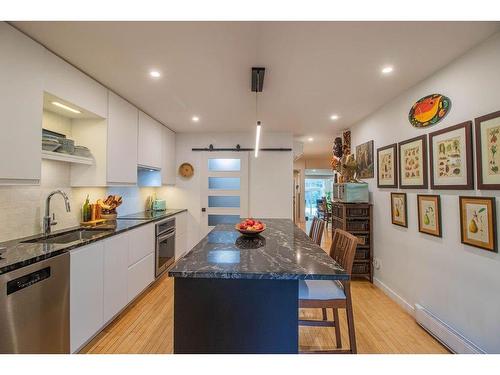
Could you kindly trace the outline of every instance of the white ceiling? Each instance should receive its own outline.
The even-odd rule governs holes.
[[[499,29],[499,23],[493,22],[13,22],[15,26],[178,132],[253,130],[255,122],[255,94],[250,91],[250,72],[252,66],[266,66],[264,90],[259,99],[259,116],[267,130],[292,131],[296,137],[305,141],[304,154],[308,157],[329,153],[333,136],[363,118],[400,93],[436,71]],[[386,64],[394,65],[395,71],[389,76],[382,76],[380,69]],[[152,68],[161,71],[162,77],[156,81],[147,74]],[[333,123],[328,117],[336,112],[342,117]],[[200,116],[200,123],[191,122],[192,115]],[[307,137],[314,137],[314,142],[308,142]]]

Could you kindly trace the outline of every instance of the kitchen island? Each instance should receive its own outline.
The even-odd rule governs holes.
[[[218,225],[169,271],[169,275],[175,278],[174,287],[174,353],[298,353],[298,287],[300,279],[333,280],[346,280],[350,276],[318,246],[311,241],[307,235],[289,219],[264,219],[267,229],[255,238],[242,237],[231,225]]]

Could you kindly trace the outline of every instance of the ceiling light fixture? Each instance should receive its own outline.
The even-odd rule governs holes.
[[[193,116],[192,119],[193,122],[199,122],[200,118],[197,116]]]
[[[154,78],[158,78],[162,75],[161,74],[159,71],[153,70],[154,71],[150,71],[150,76]]]
[[[56,106],[66,110],[72,112],[72,113],[81,114],[81,111],[75,109],[61,103],[56,101],[52,101],[52,104]]]
[[[340,118],[339,117],[337,114],[334,114],[330,116],[330,119],[334,121]]]
[[[310,142],[311,142],[315,139],[313,137],[309,137],[308,140]]]
[[[393,72],[394,68],[391,66],[385,66],[387,67],[383,67],[381,71],[384,74],[388,74],[392,72]]]
[[[251,90],[256,92],[255,101],[256,130],[255,153],[255,158],[258,158],[260,138],[262,125],[259,119],[258,108],[258,93],[262,92],[263,88],[264,76],[265,72],[265,68],[261,68],[252,67],[251,84]]]

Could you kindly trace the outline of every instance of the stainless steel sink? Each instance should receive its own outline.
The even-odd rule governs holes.
[[[98,238],[111,233],[112,230],[100,229],[79,229],[71,231],[55,234],[46,237],[44,236],[28,240],[22,242],[25,243],[37,243],[60,244],[65,244],[75,242],[81,242]]]

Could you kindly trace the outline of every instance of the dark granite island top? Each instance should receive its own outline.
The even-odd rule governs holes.
[[[235,230],[233,225],[218,225],[170,270],[169,275],[175,277],[174,288],[174,353],[207,353],[298,353],[298,299],[299,283],[301,279],[348,280],[350,276],[318,246],[313,243],[305,233],[290,220],[282,219],[263,219],[268,228],[258,237],[254,239],[244,238]]]
[[[208,278],[231,279],[279,279],[284,280],[303,279],[344,280],[349,278],[344,270],[318,246],[312,242],[305,232],[296,226],[290,219],[262,219],[268,228],[256,238],[243,237],[235,230],[233,225],[218,225],[169,271],[169,276],[177,278]]]

